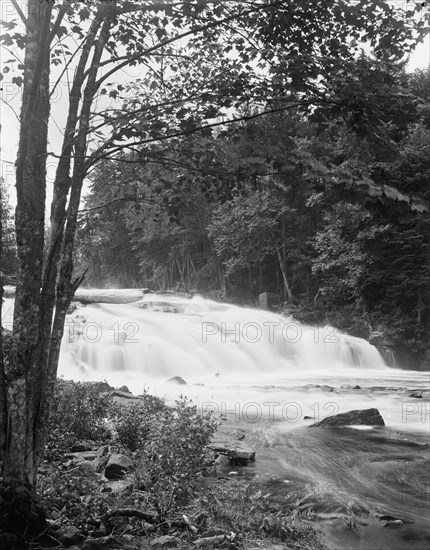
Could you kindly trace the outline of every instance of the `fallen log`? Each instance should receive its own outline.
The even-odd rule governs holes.
[[[97,303],[103,303],[124,304],[136,302],[142,299],[144,295],[152,292],[151,290],[146,288],[138,289],[93,289],[79,288],[76,292],[72,300],[74,302],[80,302],[84,304]],[[14,298],[15,294],[15,287],[11,286],[4,286],[4,298]]]

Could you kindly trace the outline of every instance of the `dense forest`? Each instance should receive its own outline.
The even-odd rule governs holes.
[[[91,186],[81,213],[76,260],[81,268],[89,267],[85,283],[99,287],[148,287],[155,291],[171,289],[200,293],[243,303],[254,303],[260,293],[268,292],[270,307],[282,307],[306,322],[329,322],[348,332],[366,338],[373,334],[376,342],[395,351],[398,363],[423,369],[429,361],[430,319],[429,192],[430,159],[429,70],[409,73],[397,66],[375,62],[363,55],[339,79],[333,78],[323,101],[316,106],[301,105],[254,118],[252,109],[241,108],[241,122],[171,139],[165,144],[146,145],[98,166],[90,175]]]
[[[254,118],[252,109],[241,108],[241,122],[169,139],[165,144],[150,144],[100,164],[90,175],[90,187],[80,214],[76,254],[78,268],[87,270],[86,285],[100,287],[148,287],[155,291],[173,290],[205,294],[220,299],[253,304],[260,293],[268,292],[269,306],[291,312],[305,322],[329,322],[345,331],[368,339],[371,335],[399,364],[414,368],[429,367],[430,314],[429,197],[430,158],[429,69],[407,73],[403,68],[375,62],[363,55],[338,82],[333,78],[331,91],[317,107],[300,106]],[[5,186],[2,182],[3,272],[12,276],[16,269],[13,218]]]
[[[155,291],[172,290],[197,293],[245,304],[254,304],[259,294],[268,292],[269,306],[293,313],[301,321],[315,323],[328,322],[351,334],[374,339],[387,353],[386,358],[403,366],[427,369],[429,364],[430,316],[429,196],[430,159],[430,70],[408,73],[400,66],[373,61],[363,54],[339,79],[333,78],[329,92],[317,106],[300,103],[287,110],[274,108],[262,118],[242,105],[239,121],[140,147],[99,164],[89,175],[90,187],[80,214],[76,252],[77,269],[87,270],[85,284],[98,287],[148,287]],[[13,215],[5,185],[2,181],[3,273],[13,277],[17,264],[13,231]]]

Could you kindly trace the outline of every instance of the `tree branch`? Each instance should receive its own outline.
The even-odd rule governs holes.
[[[155,51],[168,45],[199,32],[211,29],[229,22],[241,17],[246,16],[271,7],[275,7],[284,4],[286,0],[278,0],[267,4],[262,4],[247,11],[242,13],[236,13],[218,21],[213,21],[205,25],[201,25],[193,27],[189,30],[162,41],[142,52],[137,53],[129,57],[122,63],[110,70],[97,81],[98,86],[116,72],[134,61],[138,61],[142,57],[146,56]]]
[[[62,6],[60,8],[53,26],[50,32],[48,42],[50,44],[55,36],[66,13],[69,7],[66,2],[63,2]]]
[[[135,197],[129,197],[117,198],[100,205],[93,207],[85,209],[79,209],[79,214],[90,212],[104,208],[114,203],[119,202],[135,201],[136,202],[145,202],[149,204],[155,204],[161,206],[159,202],[155,200],[146,198],[147,197],[141,197],[137,196]]]
[[[205,124],[189,130],[175,132],[167,135],[115,146],[109,151],[109,156],[100,156],[100,153],[104,150],[108,150],[109,145],[104,145],[97,151],[91,155],[90,155],[86,164],[86,170],[88,170],[93,164],[99,160],[109,158],[115,153],[122,150],[139,145],[143,145],[156,142],[163,141],[177,137],[191,135],[206,129],[213,128],[229,124],[251,120],[262,116],[287,110],[309,104],[309,101],[303,101],[284,107],[276,108],[254,114],[237,117],[223,121],[219,121],[212,123]]]
[[[17,1],[16,0],[12,0],[12,3],[21,19],[27,28],[27,19],[19,6]]]

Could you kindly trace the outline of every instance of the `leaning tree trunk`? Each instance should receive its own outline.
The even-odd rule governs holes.
[[[277,255],[279,264],[283,278],[284,284],[284,286],[288,299],[290,302],[294,300],[294,298],[288,278],[284,260],[282,254],[281,248],[277,246]]]

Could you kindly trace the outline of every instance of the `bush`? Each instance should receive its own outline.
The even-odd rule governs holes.
[[[106,393],[102,393],[96,385],[57,379],[54,396],[51,407],[48,436],[47,453],[47,458],[55,459],[60,452],[77,440],[87,439],[101,441],[105,441],[110,435],[107,425],[107,420],[112,414],[114,406],[112,395]]]
[[[115,427],[119,443],[127,449],[133,452],[144,445],[150,432],[150,428],[155,416],[165,410],[167,407],[162,399],[151,395],[145,390],[141,402],[125,406],[117,406],[115,414]]]
[[[111,424],[116,432],[111,441],[114,446],[131,455],[135,465],[135,474],[138,487],[145,490],[146,505],[152,508],[162,520],[179,506],[185,504],[195,491],[203,475],[212,469],[213,453],[206,448],[217,428],[217,424],[211,414],[201,415],[188,399],[181,397],[174,408],[167,406],[162,399],[152,396],[145,392],[140,403],[133,403],[121,406],[114,403],[111,396],[100,392],[92,385],[58,380],[51,415],[49,441],[46,457],[50,460],[60,458],[63,450],[77,439],[103,440],[107,434],[107,422]],[[71,492],[57,480],[58,489],[55,494],[48,493],[51,505],[65,506],[55,501],[68,494],[69,508],[83,496],[76,487]],[[69,509],[70,515],[76,515],[76,510]],[[72,497],[76,492],[77,498]]]
[[[136,470],[140,480],[140,484],[147,492],[149,504],[153,506],[161,519],[178,506],[184,504],[194,493],[199,481],[212,467],[213,456],[207,447],[217,427],[215,420],[210,414],[200,415],[196,409],[187,398],[182,398],[176,402],[176,408],[164,407],[156,412],[145,426],[145,436],[135,455],[137,466]]]

